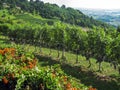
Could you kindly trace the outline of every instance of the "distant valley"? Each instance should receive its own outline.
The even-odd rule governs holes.
[[[82,12],[90,17],[92,16],[93,18],[107,23],[112,25],[116,27],[119,25],[120,25],[120,10],[110,10],[96,9],[89,9],[81,8],[83,9],[79,8],[80,12],[81,10]]]

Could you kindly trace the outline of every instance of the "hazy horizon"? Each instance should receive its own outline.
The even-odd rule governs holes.
[[[120,0],[119,1],[117,0],[63,0],[65,1],[61,0],[41,0],[44,1],[46,4],[48,2],[54,4],[56,4],[60,6],[65,5],[68,7],[78,8],[82,8],[97,9],[120,9]]]

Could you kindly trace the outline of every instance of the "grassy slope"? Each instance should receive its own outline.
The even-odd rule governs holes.
[[[76,55],[68,52],[66,52],[67,62],[68,63],[75,66],[84,66],[86,69],[89,65],[89,64],[85,57],[80,55],[79,56],[79,63],[78,64],[74,63],[77,61],[75,61],[76,59]],[[103,62],[102,63],[102,69],[104,70],[102,70],[101,74],[108,75],[118,75],[118,73],[114,68],[113,70],[113,66],[112,68],[109,63]],[[96,72],[99,74],[101,73],[98,72],[97,72],[98,68],[98,64],[96,64],[96,60],[92,58],[91,57],[92,65],[92,66],[88,69]],[[44,55],[45,53],[48,57],[49,53],[49,49],[47,48],[43,48]],[[52,57],[56,58],[57,54],[57,51],[55,50],[51,50],[53,51],[52,56]]]

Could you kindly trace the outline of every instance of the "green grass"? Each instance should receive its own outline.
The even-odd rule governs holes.
[[[76,55],[72,53],[66,52],[65,51],[65,55],[67,59],[67,63],[72,65],[75,66],[82,66],[88,69],[89,70],[95,71],[96,73],[101,74],[108,75],[109,76],[114,75],[118,75],[119,74],[117,70],[116,70],[112,67],[111,67],[109,63],[105,62],[102,62],[102,72],[101,73],[97,72],[98,70],[98,64],[96,64],[96,60],[93,58],[90,59],[92,64],[93,65],[89,68],[87,68],[89,65],[89,63],[84,56],[79,55],[79,63],[76,64],[75,61],[76,63]],[[52,49],[52,56],[50,56],[54,59],[58,58],[57,57],[57,50]],[[50,50],[47,48],[42,48],[43,54],[49,56],[49,54]],[[60,51],[60,56],[62,52],[63,51]]]

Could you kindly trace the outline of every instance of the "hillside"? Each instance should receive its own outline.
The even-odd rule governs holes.
[[[120,32],[113,27],[89,17],[85,15],[81,12],[72,8],[67,8],[63,5],[62,7],[58,7],[58,6],[54,4],[44,3],[38,0],[35,1],[31,0],[29,2],[26,0],[1,0],[0,3],[0,73],[0,90],[115,90],[119,90],[120,88]]]
[[[0,1],[0,4],[1,8],[0,6],[1,10],[3,8],[11,8],[11,9],[16,7],[26,12],[29,12],[35,14],[35,13],[45,18],[52,19],[56,19],[61,21],[64,22],[77,25],[84,27],[87,27],[92,28],[96,26],[99,26],[104,28],[107,27],[107,28],[111,26],[109,25],[108,25],[102,22],[96,20],[92,18],[90,18],[82,13],[81,11],[73,9],[74,8],[67,7],[66,9],[65,5],[64,5],[60,7],[54,4],[45,3],[41,1],[37,0],[36,1],[30,0],[31,1],[23,0],[2,0],[4,1]]]

